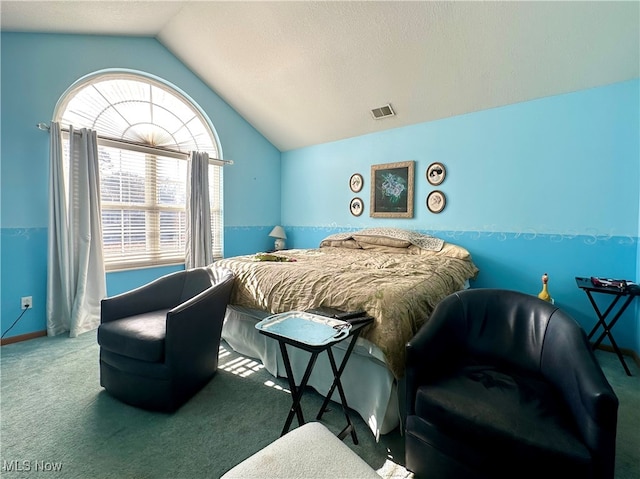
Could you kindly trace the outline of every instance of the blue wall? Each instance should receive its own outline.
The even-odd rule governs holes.
[[[224,170],[224,215],[225,227],[224,250],[226,256],[248,253],[269,247],[268,231],[280,221],[280,197],[272,193],[280,190],[280,152],[156,40],[143,38],[11,33],[2,32],[1,39],[1,191],[0,263],[2,267],[0,286],[1,312],[1,327],[3,334],[20,314],[20,296],[33,296],[33,306],[5,337],[46,330],[45,308],[46,304],[48,198],[48,165],[49,135],[35,127],[37,123],[51,121],[56,104],[67,88],[80,78],[96,71],[112,68],[136,70],[154,75],[177,87],[197,103],[211,120],[217,131],[225,158],[234,160],[235,164]],[[173,267],[107,274],[108,294],[117,294],[177,268]]]
[[[574,316],[589,331],[596,318],[585,294],[575,286],[575,276],[602,276],[639,280],[639,253],[640,159],[639,142],[640,81],[633,81],[572,93],[286,152],[282,156],[282,222],[287,228],[291,247],[315,247],[323,236],[336,231],[373,226],[394,226],[429,232],[469,248],[480,271],[475,287],[504,287],[537,294],[541,288],[541,274],[549,273],[549,289],[557,304]],[[369,218],[370,165],[413,160],[416,167],[414,219]],[[638,311],[634,306],[620,321],[613,332],[619,345],[639,352]],[[428,165],[435,161],[444,163],[448,171],[444,182],[436,188],[430,186],[424,177]],[[432,189],[440,189],[447,197],[446,209],[438,215],[428,212],[424,199]],[[359,194],[352,194],[347,183],[351,175],[357,172],[365,177],[365,187]],[[363,198],[366,210],[360,217],[351,216],[348,205],[354,195]]]

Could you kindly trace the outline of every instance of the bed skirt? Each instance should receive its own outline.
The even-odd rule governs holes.
[[[377,346],[363,338],[358,338],[356,345],[341,377],[343,388],[350,408],[356,411],[368,425],[377,440],[380,436],[390,432],[400,425],[400,415],[396,380],[384,361],[384,356]],[[223,340],[238,353],[261,361],[269,373],[276,377],[287,377],[278,342],[260,333],[255,327],[258,322],[268,316],[266,312],[230,305],[227,309],[222,334]],[[326,397],[333,380],[333,376],[327,354],[320,354],[307,384]],[[295,347],[288,347],[287,351],[290,357],[293,373],[297,383],[301,379],[311,354]],[[333,347],[334,356],[338,365],[342,361],[349,341],[343,341]],[[340,403],[337,389],[331,399]]]

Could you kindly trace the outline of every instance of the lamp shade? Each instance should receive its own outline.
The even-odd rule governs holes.
[[[278,225],[273,228],[269,235],[271,237],[283,239],[287,238],[286,234],[283,228],[281,228],[283,227]]]
[[[285,240],[287,237],[283,227],[278,225],[273,228],[268,236],[276,238],[274,245],[274,249],[277,251],[285,249],[286,245],[285,244]]]

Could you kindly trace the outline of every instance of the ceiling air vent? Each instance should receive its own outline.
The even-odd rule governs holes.
[[[390,104],[388,104],[381,107],[377,108],[371,110],[371,113],[374,119],[380,119],[392,116],[395,116],[395,113]]]

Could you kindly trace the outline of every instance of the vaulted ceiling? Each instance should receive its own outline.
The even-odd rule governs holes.
[[[640,1],[497,2],[461,1],[250,1],[0,1],[0,25],[3,31],[23,31],[148,36],[156,38],[268,139],[282,151],[594,87],[640,77]],[[390,103],[397,115],[375,121],[370,110]]]

